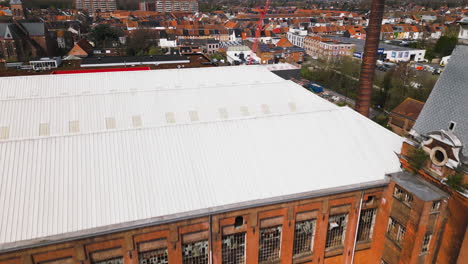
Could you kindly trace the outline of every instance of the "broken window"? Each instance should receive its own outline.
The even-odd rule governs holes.
[[[314,240],[316,221],[314,218],[313,220],[309,220],[298,222],[296,223],[295,227],[293,252],[294,256],[299,255],[305,253],[312,253],[312,251]]]
[[[281,244],[281,240],[282,226],[273,226],[275,227],[260,228],[259,255],[259,263],[264,263],[279,260],[280,254]]]
[[[168,264],[168,252],[167,248],[160,248],[162,249],[158,249],[139,253],[139,263],[142,264]]]
[[[245,233],[236,233],[238,234],[224,235],[222,238],[222,264],[241,264],[245,263]]]
[[[393,218],[390,217],[388,226],[387,233],[388,237],[396,243],[396,244],[401,245],[402,240],[403,241],[405,233],[405,227],[404,227],[393,219]]]
[[[201,241],[190,243],[183,244],[182,252],[183,256],[183,264],[208,264],[208,240],[204,240],[202,241]]]
[[[376,209],[366,209],[361,212],[361,213],[358,230],[357,241],[359,242],[370,241],[372,237],[373,229],[375,223]]]
[[[430,234],[426,234],[424,237],[422,246],[421,253],[427,253],[429,249],[429,245],[432,235]]]
[[[432,212],[439,211],[439,210],[441,203],[440,201],[434,201],[432,205],[431,210]]]
[[[397,186],[395,186],[394,193],[394,197],[408,205],[410,205],[413,200],[413,196],[404,190]]]
[[[345,237],[346,228],[347,224],[348,214],[340,214],[338,215],[334,215],[329,217],[326,244],[326,249],[343,246],[344,241]]]

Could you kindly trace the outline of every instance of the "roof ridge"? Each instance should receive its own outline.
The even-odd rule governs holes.
[[[0,98],[0,102],[18,101],[25,100],[45,99],[62,98],[70,97],[93,96],[99,95],[120,94],[132,93],[151,92],[164,92],[169,91],[173,92],[180,91],[195,90],[219,88],[219,86],[201,86],[196,87],[172,88],[150,89],[141,90],[135,89],[123,90],[113,89],[100,92],[96,93],[83,93],[87,90],[79,94],[67,94],[48,96],[37,96],[6,98]],[[292,81],[286,80],[280,79],[280,80],[268,82],[258,82],[230,84],[223,85],[222,87],[249,86],[251,85],[266,84],[270,84],[290,82]]]

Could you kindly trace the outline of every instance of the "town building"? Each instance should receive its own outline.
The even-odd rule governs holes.
[[[403,144],[401,155],[402,166],[415,172],[418,176],[448,193],[450,197],[447,204],[447,218],[444,232],[434,230],[443,236],[437,244],[437,263],[462,263],[466,261],[466,257],[468,242],[467,229],[468,217],[466,213],[468,206],[467,192],[468,174],[468,148],[465,147],[468,141],[468,120],[466,116],[468,112],[466,101],[468,97],[468,91],[466,87],[468,77],[463,70],[468,66],[468,46],[460,45],[454,49],[451,58],[432,91],[407,138]],[[430,230],[427,235],[434,234]]]
[[[347,27],[347,28],[343,35],[346,37],[351,38],[363,40],[367,39],[366,38],[366,32],[363,26],[350,26],[352,27]]]
[[[418,117],[421,111],[424,106],[423,102],[410,98],[406,98],[403,102],[390,112],[389,116],[389,120],[387,125],[392,129],[392,131],[401,136],[405,136],[409,133]]]
[[[93,47],[87,40],[83,38],[76,42],[72,48],[68,53],[67,55],[71,56],[82,57],[82,58],[87,57],[92,54],[93,48]]]
[[[10,61],[19,61],[48,55],[53,53],[54,44],[43,22],[21,22],[15,21],[12,23],[0,23],[0,58],[2,57]]]
[[[315,59],[331,59],[343,57],[347,56],[350,57],[354,54],[355,44],[350,43],[346,41],[346,37],[339,40],[335,40],[327,37],[323,37],[316,35],[311,36],[307,36],[304,41],[304,49],[307,55],[308,55]]]
[[[90,14],[93,14],[98,11],[103,12],[107,12],[112,11],[117,9],[117,7],[116,0],[75,0],[75,8],[81,10],[86,10],[90,12]]]
[[[425,60],[425,55],[426,51],[423,49],[416,49],[407,47],[392,45],[381,42],[379,45],[379,52],[378,50],[380,60],[384,61],[397,62],[408,62],[412,61],[417,62],[421,62]],[[353,44],[355,49],[353,55],[353,57],[361,59],[364,51],[365,40],[335,36],[328,36],[331,40],[346,42]]]
[[[148,1],[144,1],[139,3],[140,10],[145,11],[154,11],[162,13],[179,11],[186,12],[199,12],[198,0],[158,0]]]
[[[220,43],[218,40],[212,39],[180,39],[178,42],[178,47],[181,54],[201,53],[210,54],[210,55],[215,53],[219,51]]]
[[[281,62],[289,63],[293,64],[302,63],[305,55],[304,49],[293,45],[286,37],[280,39],[274,44],[269,44],[259,43],[256,53],[260,60],[260,64],[275,64]],[[252,45],[252,42],[247,41],[248,45]]]
[[[249,47],[244,45],[238,44],[239,45],[234,45],[225,47],[226,51],[227,60],[229,64],[234,65],[243,65],[247,64],[251,62],[255,64],[260,64],[260,60],[257,56]]]
[[[93,68],[98,67],[133,67],[153,65],[159,65],[174,64],[182,66],[186,64],[190,63],[190,59],[184,56],[174,55],[149,55],[147,56],[115,56],[93,57],[88,57],[83,59],[81,63],[81,67]]]
[[[307,30],[295,29],[290,29],[287,34],[287,39],[294,45],[298,47],[304,48],[304,40],[305,38],[308,34]]]
[[[11,0],[10,3],[10,7],[13,19],[18,20],[26,19],[25,18],[25,14],[23,6],[21,0]]]

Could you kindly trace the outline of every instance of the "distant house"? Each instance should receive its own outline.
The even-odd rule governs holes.
[[[71,50],[69,51],[67,55],[71,55],[79,57],[86,57],[92,53],[93,47],[86,39],[82,39],[75,43],[75,44]]]
[[[406,136],[412,128],[422,110],[424,103],[420,101],[410,98],[406,98],[401,104],[391,111],[389,120],[387,125],[397,134],[401,136]]]

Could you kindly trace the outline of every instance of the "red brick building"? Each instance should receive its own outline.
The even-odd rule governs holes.
[[[283,80],[260,66],[247,66],[113,73],[9,78],[0,84],[0,107],[9,110],[0,112],[0,153],[8,153],[0,157],[0,193],[4,207],[0,214],[0,263],[162,263],[326,263],[464,263],[467,201],[461,190],[457,191],[443,181],[465,162],[463,150],[465,120],[456,115],[450,115],[449,131],[438,131],[438,119],[431,119],[433,108],[443,104],[441,89],[454,72],[449,64],[418,119],[409,138],[405,140],[349,109],[335,106],[291,82]],[[458,47],[450,63],[463,63],[467,50]],[[430,155],[428,159],[417,162],[413,152],[419,146]],[[439,116],[458,112],[460,104],[453,107],[439,112]],[[33,98],[25,82],[36,82]],[[455,85],[450,88],[453,95],[465,91]],[[138,88],[129,88],[129,81]]]
[[[410,98],[406,98],[403,102],[390,112],[389,116],[389,120],[387,125],[391,128],[393,132],[402,136],[406,136],[412,128],[418,117],[422,109],[423,109],[424,103],[420,101]]]
[[[304,40],[304,47],[306,54],[314,58],[327,59],[338,58],[346,56],[352,56],[353,54],[355,45],[354,44],[337,41],[329,38],[323,37],[316,35],[311,36],[307,36]]]

